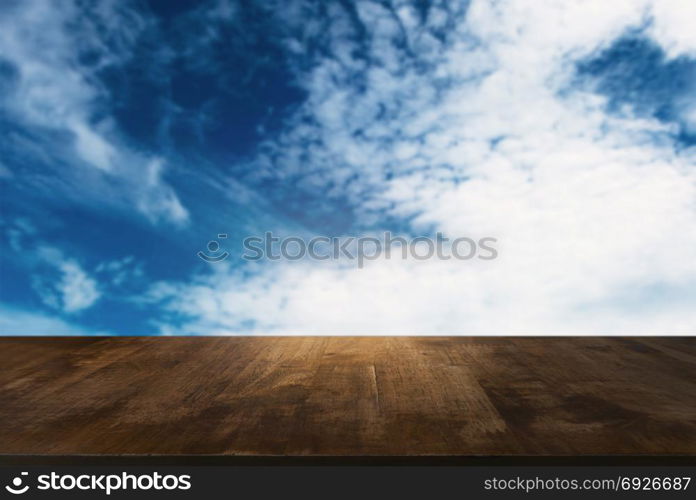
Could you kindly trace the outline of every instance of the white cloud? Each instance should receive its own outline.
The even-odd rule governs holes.
[[[27,311],[0,304],[0,335],[7,336],[22,336],[39,335],[70,336],[103,335],[104,333],[85,330],[81,327],[71,324],[61,319],[42,314]]]
[[[57,287],[62,296],[63,311],[67,313],[73,313],[87,308],[93,305],[101,295],[97,288],[97,283],[84,272],[76,262],[72,261],[65,261],[60,266],[60,270],[63,274],[62,278]]]
[[[416,24],[414,11],[406,6],[396,8],[399,19],[375,3],[362,2],[358,11],[366,30],[371,65],[355,56],[357,47],[347,34],[349,22],[338,13],[327,28],[332,34],[326,45],[333,56],[322,59],[305,78],[310,98],[285,135],[269,147],[273,153],[258,163],[273,166],[284,181],[326,196],[348,196],[366,226],[389,215],[412,220],[412,230],[433,226],[449,235],[496,236],[500,242],[500,259],[489,263],[376,261],[361,270],[339,265],[267,264],[248,274],[223,268],[190,284],[160,284],[156,288],[171,314],[186,317],[180,331],[194,333],[507,334],[693,334],[696,323],[696,261],[692,258],[696,242],[696,166],[693,153],[674,151],[668,125],[631,116],[617,117],[606,114],[603,97],[568,89],[573,76],[573,62],[605,47],[627,30],[653,23],[649,32],[667,51],[683,53],[696,49],[693,39],[658,1],[539,1],[511,0],[498,2],[474,1],[468,14],[449,15],[444,7],[432,6],[425,27]],[[649,294],[654,289],[681,291],[681,301],[664,301]],[[413,59],[393,43],[405,33]],[[445,38],[437,36],[437,26],[452,23]],[[643,300],[633,304],[626,298],[637,290]],[[364,90],[355,84],[362,78],[367,82]]]
[[[173,190],[160,175],[153,177],[148,174],[153,161],[163,163],[131,148],[119,132],[104,102],[111,96],[98,84],[97,72],[113,65],[122,64],[128,60],[139,36],[148,26],[147,20],[117,2],[107,1],[84,7],[70,1],[58,4],[37,0],[28,0],[4,6],[0,21],[0,55],[15,66],[18,72],[17,83],[0,103],[17,121],[25,126],[64,132],[71,136],[74,157],[67,159],[72,172],[58,172],[77,186],[69,194],[80,200],[90,195],[101,203],[113,203],[128,209],[134,206],[151,221],[165,220],[178,224],[187,222],[188,214]],[[95,61],[85,64],[79,59],[85,53]],[[95,173],[83,172],[85,168],[96,169]],[[54,155],[60,156],[62,152],[54,151]]]
[[[144,278],[144,270],[141,262],[136,262],[133,256],[127,256],[119,259],[101,262],[95,269],[96,273],[106,277],[112,286],[117,288],[131,285]]]
[[[108,171],[112,169],[112,162],[116,156],[116,151],[114,147],[100,135],[86,125],[82,122],[77,121],[70,126],[71,131],[75,134],[75,147],[79,155],[87,162],[103,170]]]
[[[696,3],[682,0],[658,0],[650,3],[651,11],[654,15],[652,24],[650,28],[650,33],[664,49],[670,57],[677,57],[681,55],[696,56],[696,32],[693,28],[693,21],[696,17]]]
[[[31,285],[45,304],[53,309],[69,314],[77,313],[94,305],[101,298],[101,291],[97,282],[80,264],[76,259],[65,256],[64,252],[55,246],[47,245],[40,241],[36,228],[28,221],[24,219],[15,219],[10,223],[0,220],[0,226],[4,229],[9,245],[18,258],[18,264],[22,265],[31,279]]]
[[[143,193],[138,202],[138,209],[153,220],[163,217],[179,224],[187,222],[189,217],[188,212],[177,197],[173,189],[164,186],[162,180],[162,175],[165,165],[164,159],[156,158],[149,161],[144,167],[144,182],[139,186]]]
[[[96,281],[73,259],[64,257],[61,251],[53,247],[44,246],[37,249],[37,256],[44,263],[54,268],[59,274],[59,279],[51,279],[43,276],[35,277],[33,284],[45,304],[52,308],[60,310],[65,313],[70,314],[84,310],[95,304],[101,295]]]

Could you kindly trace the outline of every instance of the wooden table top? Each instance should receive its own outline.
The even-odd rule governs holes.
[[[403,456],[682,454],[696,454],[696,338],[318,337],[124,337],[120,338],[0,338],[0,454],[136,454],[330,456],[398,455]]]

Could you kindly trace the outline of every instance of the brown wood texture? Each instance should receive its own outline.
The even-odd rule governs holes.
[[[0,454],[178,454],[323,456],[328,455],[595,455],[628,454],[696,454],[696,338],[621,338],[299,337],[205,337],[145,338],[0,338]]]

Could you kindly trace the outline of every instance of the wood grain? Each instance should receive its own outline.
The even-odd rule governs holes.
[[[150,338],[0,338],[0,454],[178,454],[318,456],[341,455],[601,455],[624,454],[696,454],[696,338],[574,338],[348,337],[200,337]]]

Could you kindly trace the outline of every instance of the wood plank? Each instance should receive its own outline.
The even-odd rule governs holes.
[[[696,338],[626,338],[576,337],[567,338],[443,337],[209,337],[137,338],[0,338],[0,454],[137,454],[329,456],[395,455],[416,456],[529,455],[696,454]]]

